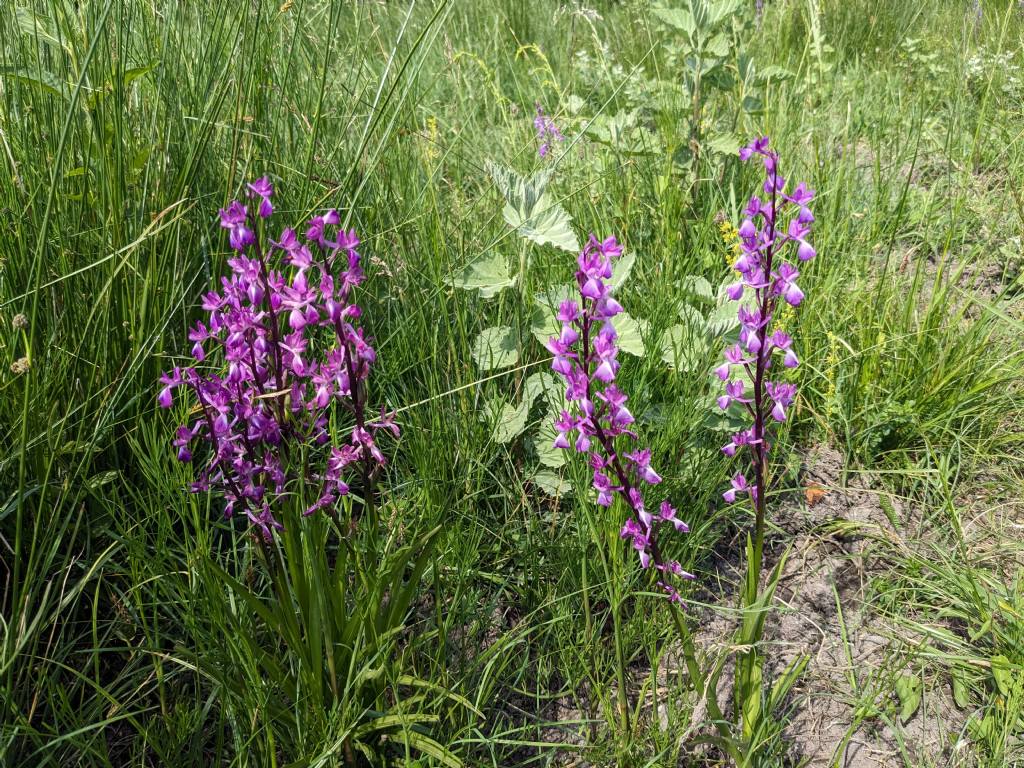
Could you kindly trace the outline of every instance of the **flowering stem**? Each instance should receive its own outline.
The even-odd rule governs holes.
[[[616,497],[622,498],[629,513],[618,534],[638,553],[642,569],[653,567],[661,574],[657,585],[667,593],[673,606],[682,599],[672,578],[693,578],[676,562],[663,559],[656,529],[667,523],[680,533],[689,529],[666,499],[656,515],[646,509],[641,487],[660,483],[662,478],[651,466],[651,450],[646,448],[620,454],[615,443],[639,439],[630,426],[636,422],[626,405],[627,396],[615,383],[619,368],[617,334],[612,319],[623,311],[608,283],[612,276],[612,263],[623,251],[613,236],[601,242],[592,235],[578,258],[577,281],[580,301],[564,300],[557,311],[562,331],[548,341],[547,347],[554,355],[551,367],[567,381],[565,399],[574,413],[563,410],[553,425],[558,433],[553,446],[563,449],[572,448],[588,455],[599,507],[613,508]],[[621,556],[607,556],[603,536],[598,536],[602,557],[613,580],[611,599],[617,669],[619,718],[625,751],[631,738],[625,653],[622,646],[620,613],[624,597],[621,584]],[[687,667],[695,688],[703,689],[692,641],[679,616],[675,617],[686,646]],[[605,526],[591,524],[595,532],[602,532]]]
[[[615,579],[616,587],[612,607],[612,613],[616,662],[616,672],[618,683],[617,697],[619,712],[619,718],[623,749],[627,748],[630,734],[629,723],[629,708],[626,684],[626,667],[621,638],[621,607],[622,599],[618,585],[619,579]],[[634,511],[628,496],[624,494],[624,489],[629,486],[629,481],[619,462],[611,440],[601,426],[599,418],[595,418],[596,435],[622,484],[620,491],[630,509]],[[590,335],[592,323],[589,315],[584,315],[582,323],[582,348],[584,361],[590,360]],[[593,402],[590,363],[585,362],[587,375],[586,394],[589,401]],[[620,562],[616,557],[615,562]]]
[[[361,433],[365,433],[366,422],[365,417],[365,391],[356,375],[354,360],[354,353],[351,345],[346,341],[340,319],[335,321],[336,333],[344,351],[345,363],[350,385],[352,412],[356,427]],[[362,492],[363,500],[362,511],[367,513],[370,517],[371,525],[376,529],[377,522],[372,497],[371,479],[372,475],[372,457],[363,445],[362,468]],[[354,515],[351,524],[355,525],[361,515]]]
[[[738,230],[740,251],[733,266],[741,279],[726,289],[730,299],[739,301],[748,287],[754,294],[753,306],[739,306],[738,315],[741,326],[739,343],[725,350],[726,362],[715,370],[720,379],[727,382],[724,395],[717,400],[723,409],[740,402],[753,421],[750,429],[738,431],[722,450],[728,456],[734,456],[741,445],[749,446],[753,480],[749,483],[742,472],[733,476],[731,489],[722,495],[731,504],[740,493],[749,493],[754,513],[754,531],[746,546],[747,570],[745,582],[740,592],[741,624],[738,641],[743,648],[736,662],[735,707],[745,741],[749,742],[756,730],[761,714],[761,660],[758,647],[765,622],[759,614],[771,594],[760,595],[769,482],[769,418],[782,423],[796,396],[795,384],[767,380],[776,349],[782,353],[782,366],[793,369],[799,364],[789,336],[773,322],[780,298],[795,308],[805,297],[795,282],[800,273],[794,264],[778,259],[783,248],[792,243],[798,260],[807,261],[816,255],[807,238],[814,218],[808,207],[815,194],[802,183],[787,193],[785,180],[778,174],[778,154],[768,148],[768,138],[761,137],[739,151],[741,159],[748,160],[757,155],[763,158],[766,175],[763,187],[769,199],[751,198],[745,210],[746,219]],[[741,367],[752,381],[752,392],[748,397],[743,380],[729,381],[733,366]],[[789,206],[799,209],[783,230],[780,212]]]
[[[241,509],[267,542],[284,528],[276,516],[300,503],[303,517],[322,510],[335,521],[344,498],[350,494],[349,473],[361,474],[362,508],[374,515],[373,480],[386,459],[373,438],[383,430],[398,438],[401,430],[383,410],[379,420],[367,419],[366,382],[377,354],[356,322],[363,312],[349,297],[353,288],[365,281],[355,232],[340,230],[340,215],[333,209],[308,221],[304,244],[294,230],[287,228],[265,248],[258,237],[266,228],[236,199],[220,212],[221,227],[227,230],[235,256],[227,260],[232,274],[221,279],[221,289],[205,293],[202,304],[209,317],[189,331],[195,362],[211,361],[202,367],[176,368],[162,375],[158,404],[165,409],[173,405],[173,390],[184,385],[198,398],[202,419],[179,426],[173,441],[180,461],[192,462],[197,440],[209,447],[208,457],[198,465],[192,492],[218,490],[224,498],[226,517]],[[273,215],[273,188],[266,176],[247,185],[249,198],[259,198],[258,216],[261,221]],[[333,444],[330,429],[336,404],[350,412],[356,421],[346,444]],[[321,328],[334,330],[334,344],[323,349]],[[290,273],[276,272],[275,255]],[[317,489],[315,500],[306,494]]]

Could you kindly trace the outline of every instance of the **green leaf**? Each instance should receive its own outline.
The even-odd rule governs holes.
[[[587,124],[586,133],[597,142],[608,145],[619,152],[636,155],[651,154],[661,149],[662,145],[660,139],[645,127],[638,125],[636,110],[625,112],[621,112],[613,116],[599,115]]]
[[[495,403],[492,407],[494,411],[494,424],[492,432],[492,440],[499,444],[506,444],[522,433],[526,428],[531,403],[525,400],[517,407],[507,404]]]
[[[144,147],[134,154],[131,164],[131,170],[137,173],[143,169],[148,161],[152,151],[152,145]]]
[[[737,13],[742,9],[743,4],[743,0],[712,0],[707,3],[706,10],[707,15],[706,22],[708,26],[712,26]]]
[[[128,69],[124,73],[122,80],[123,85],[127,86],[136,80],[142,77],[155,69],[159,62],[155,61],[146,66]]]
[[[407,674],[399,676],[397,682],[401,685],[408,686],[438,694],[459,704],[476,715],[480,718],[485,718],[484,714],[465,697],[448,689],[437,683],[412,676]]]
[[[709,281],[702,276],[697,275],[684,278],[680,284],[681,289],[688,294],[707,301],[715,301],[715,295],[714,290]]]
[[[771,689],[768,701],[768,715],[775,713],[805,669],[810,657],[806,655],[802,655],[793,659],[782,674],[776,680]]]
[[[549,495],[555,497],[563,497],[570,494],[572,490],[572,486],[566,479],[555,473],[547,470],[538,470],[529,479],[539,488]]]
[[[544,396],[548,402],[549,408],[556,408],[561,409],[564,398],[564,392],[553,373],[542,371],[533,374],[526,379],[523,388],[523,400],[532,406],[538,397]]]
[[[0,77],[12,79],[38,88],[43,91],[67,100],[70,100],[64,83],[51,73],[44,70],[40,70],[34,73],[22,68],[8,67],[0,67]]]
[[[53,30],[51,21],[47,18],[37,14],[25,7],[15,7],[15,17],[18,28],[26,36],[34,39],[38,36],[40,42],[60,48],[62,47],[59,39]]]
[[[572,298],[576,293],[573,286],[550,286],[546,292],[536,294],[534,298],[535,307],[531,315],[531,332],[541,344],[546,344],[550,337],[559,335],[560,325],[556,318],[559,304],[563,301]]]
[[[623,255],[613,264],[612,271],[612,276],[608,284],[613,291],[621,287],[629,277],[631,273],[636,260],[636,256],[633,252],[628,252]]]
[[[713,397],[708,400],[707,413],[702,425],[710,430],[727,433],[735,433],[747,426],[747,415],[739,403],[732,403],[727,411],[722,411]]]
[[[895,691],[900,702],[901,707],[899,716],[902,723],[906,723],[916,713],[920,706],[922,698],[922,687],[920,678],[912,675],[902,675],[895,680]]]
[[[961,709],[967,709],[970,703],[970,689],[965,670],[959,667],[954,667],[951,671],[951,683],[953,699],[957,706]]]
[[[700,365],[708,350],[705,335],[705,325],[700,313],[688,304],[681,303],[678,310],[682,323],[672,326],[665,331],[660,344],[662,360],[678,372],[693,372]]]
[[[705,146],[711,153],[730,156],[737,154],[741,144],[740,140],[733,134],[720,134],[705,142]]]
[[[697,309],[685,302],[680,302],[677,307],[677,314],[686,326],[696,332],[703,328],[704,324],[703,318]]]
[[[579,244],[571,225],[571,218],[561,205],[553,200],[546,190],[551,174],[550,170],[542,171],[527,179],[510,169],[489,161],[486,167],[506,202],[503,214],[506,222],[522,236],[539,245],[550,244],[558,248],[574,253],[580,250]]]
[[[762,83],[772,80],[777,82],[791,79],[795,76],[793,72],[781,67],[773,65],[769,65],[759,69],[756,75],[756,79]]]
[[[979,742],[985,742],[993,740],[999,732],[999,727],[994,713],[990,712],[980,719],[977,715],[972,716],[967,723],[968,730],[974,739]]]
[[[704,53],[709,56],[719,58],[727,56],[730,49],[729,38],[724,34],[717,34],[710,40],[706,44],[704,48]]]
[[[725,303],[717,306],[708,316],[705,323],[705,329],[708,336],[712,339],[717,339],[724,336],[739,325],[737,310],[737,305],[734,303]]]
[[[571,115],[577,115],[582,110],[585,105],[584,99],[574,94],[569,94],[565,99],[565,111]]]
[[[635,319],[623,312],[613,318],[612,323],[618,335],[618,346],[624,352],[639,357],[644,355],[645,349],[642,335],[648,331],[648,325],[645,321]]]
[[[706,352],[706,345],[703,339],[699,336],[694,335],[690,329],[683,325],[675,325],[666,330],[661,343],[661,354],[662,360],[679,373],[691,372],[697,369]]]
[[[693,16],[690,11],[685,9],[665,8],[653,8],[653,12],[656,17],[668,25],[682,32],[690,38],[696,30],[696,24]]]
[[[540,426],[534,442],[535,450],[542,465],[554,469],[564,466],[566,462],[564,450],[552,446],[557,434],[553,424],[554,415],[549,413]]]
[[[463,764],[461,760],[449,750],[436,741],[416,731],[406,730],[391,739],[398,743],[405,742],[415,749],[433,758],[449,768],[462,768]]]
[[[515,278],[510,275],[505,258],[499,254],[495,253],[470,263],[458,276],[451,277],[450,281],[453,286],[465,290],[479,290],[482,297],[487,298],[493,297],[505,288],[512,286],[515,282]]]
[[[1009,696],[1012,688],[1013,679],[1012,678],[1011,664],[1007,657],[1003,655],[998,655],[991,658],[991,666],[992,674],[998,690],[1004,696]]]
[[[555,316],[551,311],[544,307],[536,306],[531,313],[530,326],[531,332],[538,341],[542,344],[546,344],[550,338],[559,334],[560,326]]]
[[[86,485],[90,490],[94,490],[119,480],[121,477],[119,470],[108,470],[94,475],[86,481]]]
[[[741,706],[744,738],[749,742],[753,735],[753,731],[762,715],[763,666],[764,662],[763,656],[757,655],[750,659],[740,686],[741,690],[745,689],[746,695],[742,695]]]
[[[514,330],[507,326],[498,326],[485,329],[474,340],[472,348],[472,356],[482,370],[492,370],[512,366],[518,361],[519,355],[516,336]]]

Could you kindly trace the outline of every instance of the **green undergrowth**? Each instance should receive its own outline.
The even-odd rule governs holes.
[[[549,201],[565,213],[559,236],[616,235],[635,260],[618,296],[637,326],[620,382],[690,534],[673,540],[670,553],[709,582],[717,557],[750,521],[720,498],[731,473],[709,373],[728,330],[714,326],[719,287],[732,278],[721,220],[736,221],[758,179],[734,157],[738,144],[763,131],[782,155],[783,173],[816,189],[815,259],[800,272],[807,299],[791,320],[802,392],[780,453],[780,493],[797,491],[799,454],[818,441],[835,443],[852,469],[869,469],[928,506],[928,542],[897,553],[873,600],[916,641],[908,647],[923,680],[956,686],[965,711],[966,764],[1011,765],[1019,751],[1022,703],[1019,527],[1011,520],[1021,476],[1021,324],[1024,146],[1020,137],[1024,16],[1009,2],[913,4],[808,0],[739,3],[707,36],[698,84],[687,34],[648,2],[568,4],[498,0],[474,3],[356,4],[315,0],[152,4],[131,0],[9,0],[0,18],[0,765],[342,765],[347,743],[368,743],[366,760],[403,765],[712,765],[720,758],[687,740],[693,704],[683,675],[652,672],[675,667],[669,620],[649,579],[615,546],[603,550],[593,531],[617,529],[588,498],[586,467],[547,456],[548,403],[528,388],[551,360],[536,336],[538,297],[573,280],[573,250],[519,235],[496,165],[535,185],[543,173]],[[228,251],[215,212],[264,172],[278,184],[277,217],[298,226],[319,208],[336,206],[360,235],[369,278],[360,300],[380,357],[371,382],[372,399],[397,411],[404,431],[389,468],[381,534],[399,551],[438,530],[420,567],[402,565],[417,586],[386,653],[354,653],[348,682],[374,691],[323,709],[267,675],[271,658],[285,681],[308,667],[224,577],[267,597],[254,545],[240,521],[223,520],[215,500],[187,493],[191,470],[175,462],[169,441],[175,422],[155,406],[159,372],[182,362],[202,293],[217,285]],[[531,120],[539,103],[567,136],[547,159],[539,159]],[[616,641],[627,662],[631,733],[619,728]],[[481,332],[506,328],[508,364],[481,361]],[[789,763],[780,728],[758,764]],[[996,508],[1008,511],[983,529],[971,522]],[[609,600],[623,599],[628,608],[614,627]],[[979,507],[972,490],[985,485],[994,495]]]

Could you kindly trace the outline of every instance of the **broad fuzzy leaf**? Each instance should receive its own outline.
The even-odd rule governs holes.
[[[643,335],[647,333],[649,327],[646,321],[634,318],[624,312],[613,318],[612,323],[618,336],[618,345],[622,351],[641,358],[645,351]]]
[[[560,325],[556,318],[559,304],[565,300],[575,297],[575,289],[570,286],[550,286],[546,292],[536,294],[534,300],[534,308],[531,314],[531,332],[540,343],[544,344],[553,336],[559,335]]]
[[[547,186],[551,174],[550,170],[541,171],[528,179],[503,166],[488,161],[487,168],[506,203],[503,213],[506,222],[522,236],[539,245],[550,244],[560,249],[575,253],[580,250],[579,242],[572,228],[572,219],[561,205],[553,200],[547,192]]]
[[[702,276],[696,275],[683,278],[680,284],[681,289],[688,294],[706,301],[714,301],[715,297],[714,290],[709,281]]]
[[[495,421],[492,433],[492,438],[496,443],[503,444],[508,443],[523,432],[526,428],[531,402],[524,400],[518,407],[508,404],[503,404],[495,415]]]
[[[557,435],[556,431],[552,423],[554,416],[550,413],[541,424],[534,442],[535,449],[541,464],[552,469],[558,469],[566,464],[565,450],[553,447],[553,443]]]
[[[612,276],[608,283],[609,286],[613,291],[619,289],[629,277],[635,264],[636,256],[632,251],[624,254],[613,264],[612,271]]]
[[[539,470],[531,476],[530,480],[539,488],[552,497],[562,497],[568,495],[572,490],[572,486],[566,479],[551,471],[547,470]]]
[[[483,370],[492,370],[512,366],[518,361],[519,355],[516,336],[514,330],[507,326],[498,326],[485,329],[474,340],[472,348],[472,354],[478,365]]]
[[[505,288],[512,286],[515,282],[515,278],[510,275],[505,258],[499,254],[495,253],[470,263],[459,275],[451,277],[450,281],[453,286],[465,290],[479,290],[482,297],[487,298],[493,297]]]
[[[682,323],[672,326],[665,331],[660,344],[662,360],[679,373],[693,372],[702,362],[707,352],[707,345],[703,319],[698,312],[688,305],[681,304],[679,311]]]

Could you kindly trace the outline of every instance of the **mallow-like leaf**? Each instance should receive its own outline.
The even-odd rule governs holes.
[[[612,266],[612,276],[608,283],[609,287],[614,291],[620,288],[630,276],[636,260],[636,255],[631,252],[627,252],[620,257]]]
[[[570,483],[564,478],[549,470],[538,470],[529,478],[533,483],[550,496],[555,497],[562,497],[571,493],[572,487]]]
[[[494,425],[491,438],[497,443],[504,444],[509,442],[519,435],[526,429],[527,421],[531,403],[525,400],[518,406],[506,403],[501,406],[493,416],[494,420]]]
[[[472,356],[482,370],[490,370],[504,368],[514,365],[519,359],[517,340],[514,330],[507,326],[498,326],[485,329],[477,336],[472,345]]]
[[[503,213],[506,222],[522,236],[539,245],[550,244],[558,248],[574,253],[580,250],[579,242],[573,230],[571,217],[560,204],[553,200],[546,190],[551,174],[550,169],[541,171],[527,179],[509,168],[488,161],[487,169],[506,202]]]
[[[558,336],[561,327],[556,318],[559,305],[562,301],[576,298],[576,293],[572,286],[551,286],[544,292],[536,294],[534,298],[534,307],[530,317],[531,332],[540,343],[544,344],[553,336]]]
[[[684,277],[680,284],[681,289],[688,294],[707,301],[714,301],[715,295],[713,288],[707,279],[699,275]]]
[[[635,319],[624,312],[616,316],[612,322],[618,336],[618,345],[620,350],[638,357],[642,357],[645,351],[643,339],[643,334],[647,333],[648,323],[641,319]]]
[[[535,449],[541,464],[552,469],[561,468],[566,462],[565,451],[554,447],[553,443],[557,436],[553,423],[553,418],[546,418],[541,424],[534,442]]]
[[[553,374],[545,370],[533,374],[526,379],[523,385],[522,399],[517,407],[500,399],[489,403],[484,418],[493,424],[492,439],[499,444],[508,443],[526,430],[530,411],[538,398],[544,397],[549,411],[559,405],[564,397]]]
[[[479,290],[482,297],[487,298],[493,297],[505,288],[514,285],[516,279],[510,275],[505,258],[499,254],[493,253],[469,264],[457,275],[452,277],[450,281],[453,286],[465,290]]]
[[[679,310],[680,317],[683,322],[672,326],[665,331],[661,341],[661,359],[678,372],[684,373],[696,370],[707,353],[707,344],[704,328],[704,321],[699,312],[687,304],[681,304]]]

